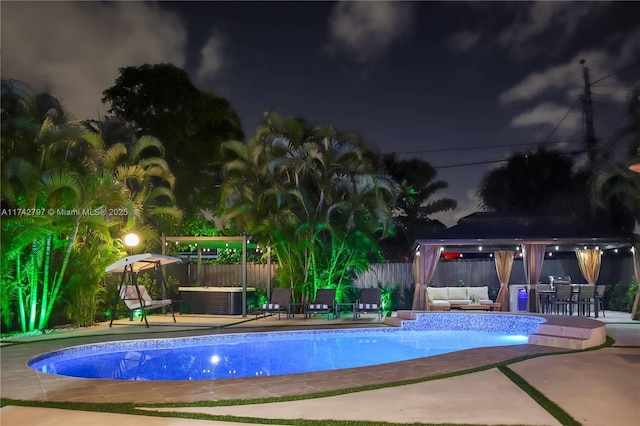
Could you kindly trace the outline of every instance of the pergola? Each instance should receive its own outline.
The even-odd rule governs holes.
[[[168,236],[162,235],[162,254],[165,255],[167,250],[168,244],[173,243],[179,245],[191,245],[196,247],[197,257],[197,279],[199,280],[202,274],[202,249],[242,249],[242,316],[246,318],[246,309],[247,305],[246,301],[247,279],[247,249],[253,249],[257,248],[257,244],[249,242],[248,236]],[[270,275],[270,255],[267,259],[269,265],[268,270]],[[271,282],[271,276],[268,281]]]
[[[508,286],[516,248],[521,248],[528,298],[527,307],[529,312],[538,312],[539,308],[536,293],[536,285],[539,279],[547,246],[552,246],[560,251],[574,251],[581,271],[586,281],[591,284],[595,284],[598,278],[602,251],[612,249],[632,246],[635,239],[633,234],[627,234],[599,225],[593,225],[573,216],[561,217],[499,213],[477,212],[460,219],[456,225],[444,230],[433,234],[429,238],[416,240],[416,254],[414,258],[414,279],[416,283],[413,302],[413,310],[429,310],[429,305],[426,301],[426,290],[432,279],[443,250],[447,249],[459,252],[477,252],[480,246],[485,250],[493,250],[500,287],[496,302],[501,302],[501,311],[509,311],[509,291]],[[640,257],[634,252],[634,260],[636,279],[640,278]]]

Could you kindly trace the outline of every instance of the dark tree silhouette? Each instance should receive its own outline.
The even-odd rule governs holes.
[[[217,198],[217,189],[221,181],[220,144],[228,140],[240,140],[244,138],[239,117],[228,101],[213,94],[196,88],[185,71],[170,64],[146,65],[122,68],[114,86],[104,91],[102,101],[110,104],[110,112],[121,119],[134,125],[136,136],[149,135],[157,137],[166,148],[166,159],[176,178],[175,192],[177,204],[190,216],[198,213],[200,209],[214,209]]]
[[[584,176],[578,175],[573,171],[574,161],[568,156],[558,151],[539,147],[531,152],[510,154],[502,164],[485,174],[480,183],[478,190],[481,209],[493,211],[535,212],[544,213],[585,213],[589,207],[587,180]]]
[[[398,184],[402,191],[398,198],[394,207],[396,214],[394,219],[395,225],[395,235],[388,237],[381,242],[381,248],[387,260],[396,261],[411,261],[414,255],[414,249],[413,245],[416,239],[445,228],[444,224],[439,221],[428,217],[436,213],[454,210],[457,206],[456,200],[448,198],[434,199],[436,192],[447,188],[447,183],[436,179],[437,171],[428,163],[419,159],[399,160],[395,153],[382,155],[382,161],[385,172]]]

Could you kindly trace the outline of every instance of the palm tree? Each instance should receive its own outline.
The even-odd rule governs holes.
[[[118,204],[121,200],[117,186],[85,167],[85,160],[90,149],[82,140],[83,131],[78,123],[65,121],[57,108],[49,108],[42,115],[43,96],[35,95],[26,85],[3,81],[3,94],[7,93],[10,100],[8,109],[3,102],[2,143],[2,208],[10,212],[24,211],[26,215],[10,215],[3,220],[2,259],[3,274],[3,317],[11,321],[11,305],[16,302],[18,309],[18,321],[23,331],[45,328],[67,277],[67,269],[80,230],[94,232],[96,236],[107,236],[111,223],[108,217],[93,213],[95,209]]]
[[[402,189],[394,207],[395,217],[394,234],[381,242],[388,260],[401,259],[405,261],[410,261],[414,255],[413,243],[418,236],[444,229],[445,225],[438,221],[429,217],[434,214],[453,210],[457,207],[457,202],[449,197],[434,199],[436,193],[448,187],[448,183],[436,179],[437,172],[429,163],[417,159],[399,160],[395,154],[385,154],[382,158],[385,171],[396,183]]]
[[[223,143],[223,152],[232,158],[225,165],[226,179],[223,184],[223,193],[226,210],[225,219],[232,220],[239,229],[257,236],[262,243],[270,245],[279,261],[282,280],[297,291],[298,297],[312,298],[318,287],[340,287],[346,275],[356,267],[360,268],[377,249],[375,232],[387,232],[391,218],[390,206],[395,199],[397,187],[387,178],[376,173],[373,162],[365,155],[371,151],[354,133],[341,133],[330,126],[313,126],[299,118],[283,118],[275,113],[268,113],[255,135],[246,145],[236,141]]]
[[[135,138],[119,120],[108,119],[100,123],[96,123],[83,137],[94,149],[92,167],[96,170],[101,170],[111,173],[118,184],[122,186],[123,193],[129,201],[130,206],[127,210],[127,214],[119,217],[120,226],[117,232],[123,233],[134,228],[145,244],[138,248],[143,251],[157,249],[160,242],[160,232],[167,232],[174,228],[182,218],[182,211],[176,207],[174,193],[175,179],[164,157],[164,147],[158,139],[150,136]],[[104,137],[111,141],[111,146],[105,143]]]
[[[514,153],[508,156],[501,165],[485,174],[480,183],[478,190],[481,209],[495,211],[540,212],[552,213],[584,212],[588,202],[588,191],[586,187],[580,188],[577,180],[572,169],[574,164],[572,159],[566,155],[554,150],[549,150],[543,147],[539,147],[535,150],[527,153]]]
[[[604,166],[596,176],[594,188],[598,201],[622,222],[622,228],[628,230],[633,229],[633,224],[640,225],[640,173],[636,173],[629,169],[630,165],[640,163],[640,79],[631,86],[627,96],[628,114],[627,121],[622,127],[617,134],[616,142],[622,142],[626,148],[622,157],[616,156],[614,152],[609,153],[610,162]]]

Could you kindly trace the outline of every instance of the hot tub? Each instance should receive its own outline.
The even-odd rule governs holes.
[[[183,305],[186,311],[195,314],[228,315],[242,315],[242,287],[184,286],[177,288],[181,295]],[[255,292],[255,288],[247,288],[247,295],[251,294]]]

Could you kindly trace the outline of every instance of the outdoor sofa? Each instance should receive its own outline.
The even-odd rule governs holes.
[[[473,304],[486,305],[495,303],[489,298],[488,291],[488,286],[468,287],[430,287],[427,287],[427,300],[430,310],[449,310],[453,308],[460,308],[460,306]]]

